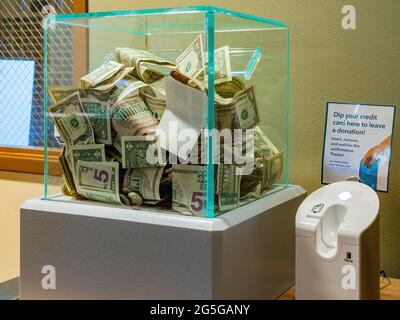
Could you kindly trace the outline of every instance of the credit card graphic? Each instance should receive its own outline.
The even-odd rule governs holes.
[[[377,185],[377,181],[378,169],[379,161],[377,160],[371,165],[373,166],[368,166],[369,162],[368,161],[366,166],[361,161],[360,164],[359,177],[362,182],[368,185],[375,190],[376,190]]]

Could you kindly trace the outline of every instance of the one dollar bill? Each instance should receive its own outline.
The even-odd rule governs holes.
[[[48,92],[50,96],[52,104],[56,103],[67,97],[76,92],[80,90],[79,88],[71,87],[52,87],[48,89]]]
[[[103,64],[98,68],[81,78],[80,83],[81,88],[83,89],[87,89],[97,85],[98,84],[110,78],[119,71],[124,68],[124,65],[120,63],[111,60]]]
[[[53,119],[58,131],[64,140],[68,145],[81,144],[95,144],[94,132],[93,128],[87,116],[84,111],[80,98],[79,92],[76,92],[53,105],[49,106],[50,115]]]
[[[112,143],[111,130],[110,109],[110,105],[109,101],[102,101],[98,99],[95,96],[91,95],[81,99],[83,108],[93,128],[94,137],[96,143],[102,144],[106,144],[110,145]]]
[[[106,162],[105,148],[104,144],[91,144],[89,145],[74,145],[69,147],[69,152],[70,162],[72,166],[72,171],[75,177],[76,171],[76,165],[79,160],[83,161],[92,162]]]
[[[255,86],[250,86],[250,87],[234,95],[234,99],[238,120],[239,127],[243,129],[247,129],[255,127],[260,122],[257,103],[255,93]]]
[[[215,50],[214,55],[214,84],[225,83],[223,82],[231,81],[232,79],[232,75],[230,57],[230,49],[228,45],[222,47]],[[206,80],[207,83],[207,77],[205,80]]]
[[[218,198],[219,210],[223,211],[230,210],[238,206],[240,198],[240,180],[241,176],[236,173],[236,165],[229,165],[219,164],[217,172],[217,180]]]
[[[120,137],[125,136],[131,136],[144,135],[156,128],[158,123],[149,109],[144,102],[141,97],[137,96],[129,99],[119,101],[112,106],[111,115],[113,129],[117,132]]]
[[[137,192],[145,201],[159,201],[163,199],[163,195],[160,194],[160,185],[164,168],[165,167],[156,167],[152,168],[146,168],[128,169],[124,176],[123,183],[123,187],[131,190]]]
[[[196,78],[204,69],[204,59],[203,38],[201,34],[184,50],[184,52],[176,58],[176,65],[179,72],[190,78]]]
[[[151,83],[156,81],[160,79],[164,76],[162,72],[154,69],[163,66],[169,68],[175,67],[175,65],[164,58],[160,57],[153,53],[148,51],[135,49],[131,48],[125,48],[117,47],[115,50],[115,55],[118,61],[122,63],[128,67],[134,67],[134,76],[139,79],[146,83]]]
[[[158,141],[158,136],[152,135],[147,136],[125,136],[121,137],[122,165],[123,168],[142,168],[153,167],[162,165],[161,153],[160,148]]]

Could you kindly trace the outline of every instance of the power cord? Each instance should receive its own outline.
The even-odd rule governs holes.
[[[380,288],[381,290],[391,285],[391,281],[389,277],[387,277],[386,272],[383,270],[380,271],[380,276],[382,276],[383,280],[386,280],[386,283]]]

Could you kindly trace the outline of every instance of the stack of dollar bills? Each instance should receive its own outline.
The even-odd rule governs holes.
[[[203,162],[170,164],[168,151],[163,158],[156,129],[166,109],[165,76],[171,77],[191,88],[208,93],[206,56],[203,49],[203,38],[200,34],[176,59],[173,63],[150,52],[131,48],[116,48],[113,58],[81,78],[79,87],[51,87],[48,91],[50,104],[47,109],[63,141],[63,147],[59,158],[63,173],[64,183],[61,190],[67,196],[133,207],[148,206],[157,206],[165,209],[170,208],[184,214],[203,216],[205,212],[207,167]],[[215,211],[221,212],[235,208],[247,199],[259,196],[280,178],[283,164],[283,155],[268,138],[259,127],[259,115],[254,85],[246,84],[240,77],[232,76],[229,45],[215,50],[215,89],[215,128],[219,130],[252,129],[254,146],[251,160],[254,165],[249,172],[240,173],[241,164],[234,163],[224,164],[223,155],[215,166]],[[200,152],[196,153],[197,160],[204,156],[205,148],[204,134],[200,134],[197,146]],[[246,144],[243,139],[239,141],[241,147]]]

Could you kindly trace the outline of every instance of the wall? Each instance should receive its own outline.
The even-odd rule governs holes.
[[[290,182],[301,184],[310,192],[321,186],[320,181],[321,156],[324,127],[325,106],[327,101],[335,101],[400,105],[399,91],[400,85],[400,50],[399,27],[400,1],[396,0],[379,1],[375,0],[254,0],[250,1],[234,0],[174,1],[141,1],[123,0],[115,1],[89,0],[89,11],[104,11],[138,9],[192,5],[213,5],[283,21],[291,27],[292,35],[292,98],[290,124]],[[389,193],[380,193],[381,209],[381,265],[390,275],[400,277],[400,213],[399,207],[400,185],[400,142],[397,136],[399,129],[395,129]],[[357,13],[357,29],[349,31],[341,28],[341,8],[348,4],[355,6]]]
[[[25,200],[43,195],[43,176],[41,175],[18,173],[4,171],[0,171],[0,258],[0,283],[7,280],[19,276],[19,209]],[[59,187],[53,186],[49,186],[49,193],[59,192]]]

